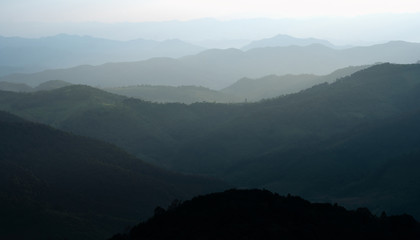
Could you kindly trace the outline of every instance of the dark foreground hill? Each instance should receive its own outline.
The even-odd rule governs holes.
[[[167,204],[175,198],[185,199],[197,194],[221,190],[226,186],[222,183],[214,180],[177,174],[163,170],[145,163],[141,160],[127,154],[113,145],[59,131],[46,126],[25,121],[7,113],[0,111],[0,239],[100,239],[135,223],[152,215],[155,204]]]
[[[178,205],[174,204],[165,211],[161,208],[156,208],[154,217],[132,228],[129,233],[116,235],[111,240],[162,239],[256,239],[342,239],[416,239],[420,238],[420,225],[410,215],[388,216],[384,213],[379,217],[372,215],[366,208],[360,208],[354,211],[349,211],[342,207],[336,205],[317,203],[311,203],[299,197],[289,196],[283,197],[264,190],[231,190],[220,193],[216,193],[197,197]]]

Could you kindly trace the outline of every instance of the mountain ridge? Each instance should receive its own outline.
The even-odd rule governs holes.
[[[79,66],[74,68],[58,70],[49,70],[32,74],[15,74],[4,77],[0,77],[0,81],[4,81],[34,85],[38,84],[47,80],[58,79],[75,84],[87,84],[92,86],[113,87],[147,84],[176,86],[183,85],[199,85],[217,90],[225,87],[244,77],[255,78],[273,74],[279,75],[292,74],[311,74],[324,75],[343,67],[359,65],[369,65],[379,62],[387,62],[405,64],[417,62],[420,54],[420,44],[414,43],[399,42],[365,47],[357,47],[341,50],[336,50],[319,45],[314,45],[303,47],[281,47],[252,49],[246,52],[234,49],[220,50],[208,50],[196,55],[192,55],[178,59],[164,58],[158,58],[136,62],[122,63],[110,63],[98,66]]]
[[[33,39],[14,37],[0,37],[0,44],[2,48],[2,54],[0,57],[0,65],[4,65],[17,68],[23,68],[31,72],[40,71],[48,69],[63,68],[67,68],[84,64],[95,65],[104,64],[110,62],[117,62],[136,61],[143,60],[155,57],[171,57],[175,58],[197,53],[204,50],[204,48],[175,39],[169,39],[165,41],[158,41],[141,39],[137,39],[129,41],[121,41],[85,36],[62,34],[57,35]],[[4,72],[0,72],[0,76],[10,73],[13,69],[4,69]]]
[[[276,47],[283,46],[283,47],[296,45],[294,46],[306,46],[314,44],[320,44],[331,48],[335,48],[335,46],[326,40],[314,38],[298,38],[283,34],[279,34],[277,35],[272,37],[259,40],[253,41],[250,43],[241,48],[241,49],[246,51],[252,49],[256,48],[271,47]]]
[[[404,133],[398,121],[391,121],[411,112],[417,112],[420,99],[420,64],[403,65],[386,63],[372,66],[331,83],[324,83],[300,92],[254,103],[227,104],[197,103],[188,105],[179,103],[159,104],[118,96],[85,86],[72,86],[52,91],[27,94],[4,92],[0,93],[0,109],[7,110],[26,118],[55,126],[61,129],[111,142],[146,161],[174,170],[186,173],[199,173],[219,177],[237,186],[246,187],[264,187],[279,191],[287,191],[311,199],[338,199],[348,203],[348,199],[355,199],[356,190],[348,191],[349,195],[344,195],[338,190],[349,189],[351,185],[356,186],[364,195],[357,198],[367,206],[377,210],[375,203],[382,205],[381,209],[399,211],[401,205],[410,206],[410,213],[418,217],[420,212],[417,206],[388,196],[401,196],[415,191],[415,184],[405,186],[411,191],[402,191],[403,188],[392,188],[392,194],[388,194],[385,188],[364,188],[357,181],[363,182],[386,163],[392,156],[406,163],[402,154],[412,152],[416,157],[417,141],[408,144],[398,145],[406,140],[402,137],[391,137],[391,129]],[[366,139],[376,139],[368,132],[373,130],[375,125],[384,127],[376,135],[388,141],[385,146],[372,144],[381,142]],[[406,176],[390,175],[394,182],[403,184],[407,181]],[[377,190],[385,197],[383,202],[368,195]],[[418,134],[417,124],[404,124],[412,128],[411,134]],[[359,132],[364,134],[359,136],[362,142],[350,137]],[[415,201],[417,196],[411,195],[406,201]],[[364,162],[356,164],[356,160],[364,158]],[[386,155],[390,150],[396,150],[392,154]],[[354,162],[354,168],[346,168]],[[392,145],[401,146],[393,149]],[[414,175],[410,177],[417,181]]]

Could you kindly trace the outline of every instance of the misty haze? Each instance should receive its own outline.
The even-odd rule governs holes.
[[[241,1],[198,0],[120,1],[66,0],[55,2],[44,0],[8,1],[0,1],[0,239],[108,239],[112,240],[153,239],[420,239],[420,31],[420,3],[414,0],[328,1],[281,0]]]

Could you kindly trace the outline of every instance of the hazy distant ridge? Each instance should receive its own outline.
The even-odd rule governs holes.
[[[19,92],[27,92],[42,91],[51,90],[71,85],[73,84],[64,81],[58,80],[51,80],[42,83],[35,87],[32,87],[26,84],[22,83],[20,83],[0,82],[0,90],[4,91]]]
[[[55,68],[64,68],[71,67],[83,64],[90,64],[95,65],[110,62],[133,61],[143,60],[155,57],[181,57],[186,55],[195,54],[205,49],[176,39],[162,41],[158,41],[139,39],[128,41],[119,41],[83,36],[61,34],[55,36],[32,39],[13,37],[0,37],[0,46],[1,50],[0,59],[0,66],[4,66],[3,68],[4,72],[1,72],[2,68],[0,68],[0,76],[10,73],[14,69],[28,71],[41,70]]]
[[[325,40],[313,38],[296,38],[291,36],[280,34],[271,38],[267,38],[260,40],[254,41],[247,45],[243,47],[242,46],[242,50],[247,50],[255,48],[270,47],[277,47],[298,46],[306,46],[314,44],[320,44],[329,47],[335,47],[334,45],[329,42]]]
[[[81,66],[65,69],[50,70],[33,74],[16,74],[0,78],[0,81],[16,82],[34,85],[53,79],[59,79],[70,83],[87,84],[92,86],[113,87],[147,84],[154,85],[167,85],[171,86],[190,85],[202,86],[214,89],[221,89],[244,77],[257,78],[273,74],[277,75],[296,74],[311,74],[324,75],[342,67],[372,64],[378,62],[407,63],[417,62],[420,58],[420,44],[399,41],[365,47],[357,47],[341,50],[332,49],[318,44],[302,47],[297,46],[285,47],[261,48],[252,49],[245,52],[236,49],[216,50],[208,50],[198,54],[177,59],[169,58],[157,58],[136,62],[112,63],[96,66]]]

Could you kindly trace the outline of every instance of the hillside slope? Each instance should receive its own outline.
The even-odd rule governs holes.
[[[153,208],[158,204],[168,205],[174,198],[185,199],[197,194],[221,190],[226,186],[222,182],[209,179],[172,173],[147,164],[112,145],[98,141],[56,130],[46,126],[25,121],[4,112],[0,112],[0,193],[1,212],[0,221],[2,227],[0,231],[0,239],[97,239],[105,237],[151,215]]]
[[[166,103],[176,102],[181,103],[189,104],[197,102],[206,102],[223,103],[238,102],[243,101],[243,99],[223,92],[217,91],[202,87],[190,86],[180,86],[176,87],[170,86],[162,86],[142,85],[140,86],[132,86],[124,87],[108,88],[104,89],[104,90],[112,93],[144,100],[153,102]]]
[[[278,76],[274,75],[266,76],[262,78],[255,79],[243,78],[226,88],[219,90],[223,93],[235,96],[242,100],[247,98],[247,101],[259,101],[261,100],[298,92],[324,82],[331,83],[338,79],[342,78],[369,67],[370,66],[352,66],[336,70],[328,75],[320,76],[311,74],[291,75]]]

